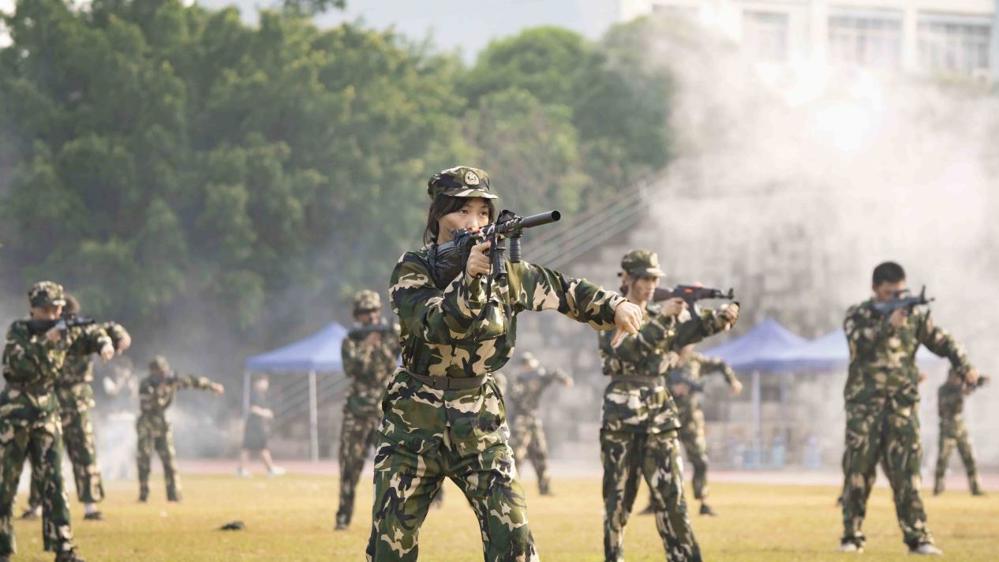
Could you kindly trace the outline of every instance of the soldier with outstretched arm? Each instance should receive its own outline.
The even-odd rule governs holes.
[[[961,372],[951,369],[945,382],[938,388],[938,413],[939,417],[938,454],[934,478],[934,495],[938,495],[944,491],[944,481],[950,457],[956,447],[966,470],[970,493],[975,496],[985,496],[979,477],[969,434],[963,416],[964,398],[980,386],[967,384]],[[989,380],[986,376],[980,374],[979,382]]]
[[[149,493],[149,481],[151,457],[154,449],[162,461],[168,501],[178,502],[182,499],[180,479],[176,468],[174,442],[171,423],[166,419],[166,411],[171,405],[178,390],[191,388],[210,391],[217,395],[223,395],[224,386],[203,376],[187,375],[180,375],[174,372],[165,358],[157,355],[149,364],[149,374],[140,384],[139,390],[140,406],[140,414],[136,422],[137,438],[137,460],[139,484],[139,502],[147,502]]]
[[[601,330],[618,329],[619,336],[636,331],[642,312],[617,294],[553,270],[491,254],[491,241],[477,241],[457,271],[448,270],[446,275],[433,266],[443,246],[462,232],[478,233],[498,219],[488,176],[481,170],[460,165],[434,174],[427,185],[431,201],[424,238],[426,246],[403,254],[391,276],[391,304],[401,323],[402,366],[392,378],[382,404],[383,414],[375,460],[375,492],[367,560],[376,562],[409,561],[418,559],[418,534],[432,500],[446,477],[462,490],[479,521],[485,562],[536,561],[538,557],[528,523],[524,493],[516,476],[502,397],[492,374],[505,365],[514,351],[517,315],[522,312],[552,310]],[[506,275],[500,276],[495,264],[505,269]]]
[[[550,372],[543,368],[538,360],[530,353],[524,353],[521,357],[521,372],[514,376],[510,392],[506,394],[508,407],[512,412],[509,422],[511,430],[511,443],[518,472],[522,472],[526,460],[530,460],[537,476],[540,495],[551,495],[550,480],[547,470],[548,449],[540,413],[541,397],[552,384],[557,382],[566,387],[573,387],[573,379],[566,373],[558,368]]]

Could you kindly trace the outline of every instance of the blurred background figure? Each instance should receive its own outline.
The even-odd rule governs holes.
[[[550,480],[547,469],[548,459],[548,449],[539,409],[541,398],[547,388],[554,382],[559,382],[565,387],[570,388],[574,385],[572,378],[562,370],[558,369],[548,373],[532,353],[526,352],[521,356],[520,371],[513,379],[506,402],[509,410],[510,439],[518,472],[521,476],[526,460],[530,460],[537,476],[540,495],[551,495]]]
[[[989,381],[989,377],[980,375],[976,383],[970,384],[964,379],[964,373],[951,369],[945,382],[938,388],[938,403],[939,425],[938,450],[933,493],[937,496],[944,491],[944,482],[949,460],[953,450],[957,449],[966,470],[971,494],[977,496],[985,496],[979,477],[975,457],[963,415],[965,397]]]
[[[270,476],[277,476],[285,473],[285,469],[274,465],[268,445],[268,440],[274,415],[267,398],[267,394],[269,387],[269,379],[265,376],[261,376],[254,381],[250,397],[250,403],[249,414],[245,422],[244,435],[240,457],[240,465],[236,473],[242,477],[249,477],[251,474],[247,467],[251,453],[258,453]]]

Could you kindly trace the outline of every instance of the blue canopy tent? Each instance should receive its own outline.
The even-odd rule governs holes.
[[[777,372],[822,372],[845,371],[849,363],[849,349],[845,334],[842,329],[836,329],[822,336],[794,347],[789,348],[771,358],[768,367]],[[917,363],[928,364],[942,360],[924,347],[920,347],[916,355]]]
[[[783,372],[779,356],[806,343],[805,339],[789,330],[772,318],[765,318],[744,335],[702,352],[707,355],[725,360],[734,370],[751,373],[751,390],[753,429],[753,454],[755,459],[748,464],[756,467],[761,464],[762,435],[761,372],[775,373]],[[786,391],[786,381],[782,380],[782,401]]]
[[[248,414],[250,397],[250,373],[262,373],[281,374],[308,373],[310,438],[310,456],[312,460],[318,460],[319,453],[318,438],[318,406],[317,373],[331,373],[342,372],[343,367],[340,353],[342,341],[347,335],[347,329],[337,323],[331,323],[319,331],[303,339],[274,350],[247,358],[245,362],[244,381],[244,415]]]

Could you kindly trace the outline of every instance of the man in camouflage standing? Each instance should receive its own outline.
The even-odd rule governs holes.
[[[903,268],[895,262],[885,262],[875,267],[872,278],[873,298],[847,310],[844,327],[850,351],[850,364],[844,393],[847,417],[845,438],[843,508],[844,532],[839,549],[844,552],[862,552],[865,541],[862,526],[866,513],[866,505],[876,477],[876,467],[880,462],[892,488],[898,521],[911,554],[940,555],[926,524],[927,518],[919,493],[922,452],[919,433],[918,407],[919,399],[919,372],[915,363],[916,352],[921,344],[937,355],[948,358],[959,377],[971,385],[978,380],[978,371],[970,366],[963,350],[948,333],[934,325],[928,311],[921,308],[897,308],[890,312],[885,308],[906,291],[906,276]]]
[[[677,409],[667,389],[665,376],[680,348],[731,327],[738,318],[739,306],[733,303],[716,310],[692,311],[690,319],[680,322],[679,316],[685,312],[686,304],[680,297],[668,300],[661,305],[652,304],[652,297],[662,275],[656,253],[645,250],[634,250],[623,256],[621,276],[627,299],[644,310],[644,319],[637,334],[626,336],[618,347],[611,346],[611,337],[601,333],[599,341],[604,373],[612,378],[604,393],[600,439],[603,468],[604,528],[605,561],[612,562],[623,560],[623,532],[637,493],[639,473],[643,476],[651,491],[657,529],[670,562],[700,562],[701,554],[692,530],[683,493],[683,478],[677,433],[681,425]]]
[[[518,472],[522,472],[525,460],[530,460],[537,476],[540,495],[550,495],[550,481],[547,471],[547,463],[548,451],[539,409],[541,396],[552,383],[558,382],[567,387],[573,387],[573,380],[568,374],[558,369],[550,373],[545,370],[531,353],[524,353],[521,358],[522,370],[514,379],[506,402],[511,411],[509,422],[511,430],[511,445]]]
[[[151,454],[155,449],[163,465],[166,487],[167,501],[177,502],[182,499],[180,479],[176,467],[172,428],[166,417],[166,411],[172,403],[178,390],[189,388],[209,391],[221,396],[224,392],[224,386],[207,378],[190,375],[179,375],[172,371],[166,359],[157,355],[149,364],[150,373],[140,384],[139,392],[140,404],[140,414],[136,422],[137,438],[137,465],[140,489],[139,501],[144,502],[148,501]]]
[[[977,496],[985,495],[980,483],[974,455],[969,436],[963,417],[964,398],[978,387],[966,384],[961,373],[951,369],[945,382],[938,388],[939,441],[933,493],[937,496],[944,491],[944,481],[950,457],[956,447],[966,470],[971,494]],[[979,380],[987,379],[982,375]]]
[[[667,377],[670,389],[679,412],[680,423],[679,438],[694,469],[692,481],[694,497],[701,502],[699,514],[713,516],[717,514],[707,503],[708,490],[707,481],[708,461],[704,413],[699,402],[705,375],[716,372],[722,374],[734,395],[741,394],[742,385],[732,368],[722,360],[708,357],[694,351],[694,345],[683,346],[679,354],[679,360],[669,371]]]
[[[91,354],[69,353],[66,358],[61,377],[56,383],[55,390],[59,405],[65,448],[72,465],[77,495],[85,510],[84,520],[99,520],[103,517],[96,504],[105,498],[101,474],[97,460],[96,441],[90,412],[95,405],[92,385],[93,378],[93,365]],[[114,322],[88,323],[79,328],[89,337],[103,330],[111,339],[116,353],[123,353],[131,344],[130,334],[120,325]],[[33,468],[28,508],[21,517],[31,519],[41,514],[41,489],[43,484],[41,472]],[[79,318],[79,303],[73,296],[66,294],[65,319]]]
[[[114,353],[112,341],[102,329],[87,331],[67,325],[61,317],[65,300],[62,286],[47,280],[34,284],[29,293],[31,319],[14,321],[8,332],[3,354],[3,374],[6,385],[0,396],[0,519],[0,562],[6,562],[16,549],[12,521],[13,502],[26,458],[30,455],[35,469],[40,473],[42,482],[41,493],[43,540],[45,550],[56,552],[56,562],[83,562],[75,555],[68,502],[61,471],[62,453],[62,437],[58,402],[53,389],[62,372],[67,354],[84,355],[97,352],[107,361]]]
[[[344,406],[339,448],[340,488],[339,506],[336,516],[335,528],[340,531],[348,528],[352,518],[355,500],[355,489],[368,454],[374,444],[378,427],[381,420],[381,400],[388,382],[396,368],[400,351],[398,326],[388,324],[382,316],[382,304],[378,293],[364,289],[355,295],[353,301],[353,314],[356,324],[342,343],[341,352],[344,371],[351,384]]]

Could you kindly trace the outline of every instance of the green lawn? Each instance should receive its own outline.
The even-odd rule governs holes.
[[[292,475],[274,479],[259,476],[243,480],[234,477],[189,475],[185,477],[185,503],[168,505],[158,480],[150,504],[137,504],[134,484],[110,483],[109,498],[104,505],[105,522],[82,521],[82,509],[74,503],[75,529],[82,555],[90,561],[306,561],[361,561],[370,523],[371,486],[366,476],[359,492],[358,515],[350,531],[333,533],[332,529],[336,500],[336,478]],[[833,487],[723,484],[713,486],[714,507],[722,514],[717,518],[695,517],[694,526],[707,561],[842,561],[850,556],[834,552],[841,530],[838,510],[833,504],[836,492]],[[553,497],[538,497],[528,481],[531,524],[543,561],[596,561],[602,559],[601,499],[598,478],[555,479]],[[926,498],[931,527],[948,561],[996,561],[999,550],[999,495],[975,499],[962,492],[951,492],[940,498]],[[448,485],[444,508],[431,511],[422,534],[422,561],[482,561],[480,537],[470,509],[455,487]],[[902,544],[887,489],[877,489],[872,497],[867,525],[868,547],[861,560],[910,560]],[[626,550],[629,562],[665,559],[652,518],[634,515],[627,531]],[[16,522],[20,552],[14,560],[49,561],[52,556],[41,553],[40,522]],[[234,519],[244,520],[247,530],[234,532],[216,531],[221,524]]]

